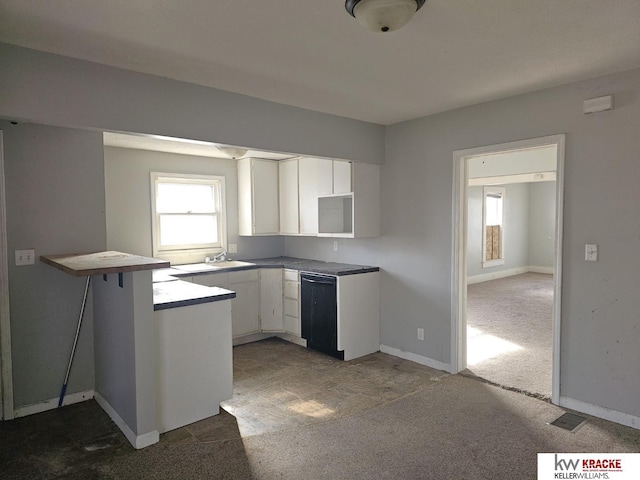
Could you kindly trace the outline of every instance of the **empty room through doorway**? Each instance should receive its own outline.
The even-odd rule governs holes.
[[[468,157],[467,200],[467,255],[466,351],[467,369],[471,374],[500,385],[545,398],[551,398],[553,363],[554,258],[556,238],[556,185],[557,151],[556,144]]]

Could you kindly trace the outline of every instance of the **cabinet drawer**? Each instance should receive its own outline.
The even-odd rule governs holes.
[[[258,281],[259,270],[255,269],[247,270],[229,272],[228,275],[229,280],[229,284],[242,283],[247,282]]]
[[[287,297],[284,301],[284,312],[286,316],[295,317],[295,318],[299,318],[299,304],[297,300],[287,299]]]
[[[299,298],[299,282],[285,281],[284,288],[284,297],[286,298],[293,299],[297,301]]]
[[[284,272],[284,279],[287,280],[298,282],[299,280],[299,273],[297,270],[285,269]]]

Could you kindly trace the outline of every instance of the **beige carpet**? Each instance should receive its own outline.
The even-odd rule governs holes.
[[[527,273],[520,275],[469,285],[467,296],[467,334],[468,370],[474,374],[497,384],[548,397],[551,397],[552,367],[552,320],[553,298],[553,275]]]

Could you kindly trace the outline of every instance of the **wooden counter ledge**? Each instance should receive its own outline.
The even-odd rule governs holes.
[[[116,251],[105,251],[85,254],[73,254],[40,256],[40,260],[45,263],[61,270],[73,276],[84,276],[99,275],[165,268],[170,266],[170,262]]]

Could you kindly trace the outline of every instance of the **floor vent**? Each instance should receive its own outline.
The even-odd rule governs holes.
[[[565,413],[551,423],[550,424],[564,429],[573,432],[577,431],[587,420],[587,418],[582,416],[570,413]]]

